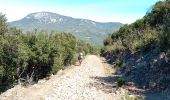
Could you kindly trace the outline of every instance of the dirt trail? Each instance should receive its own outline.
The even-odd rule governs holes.
[[[115,95],[114,93],[104,92],[102,89],[102,85],[106,84],[95,80],[96,77],[105,77],[107,76],[105,68],[102,63],[101,58],[100,60],[97,56],[91,55],[87,55],[81,66],[72,66],[64,71],[60,71],[57,75],[51,76],[49,80],[42,80],[37,83],[39,84],[36,84],[27,88],[21,87],[22,86],[17,86],[11,89],[0,95],[0,100],[118,100]]]

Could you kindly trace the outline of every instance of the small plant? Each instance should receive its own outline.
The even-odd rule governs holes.
[[[124,78],[120,77],[119,79],[118,77],[117,83],[118,87],[120,87],[126,84],[126,80]]]
[[[121,67],[121,66],[123,63],[121,59],[119,58],[118,57],[115,61],[116,66]]]

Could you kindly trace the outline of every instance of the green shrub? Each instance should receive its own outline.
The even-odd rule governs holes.
[[[118,87],[120,87],[126,84],[126,80],[124,78],[120,77],[119,79],[118,77],[117,83]]]
[[[115,63],[117,67],[121,67],[121,66],[123,63],[121,59],[119,58],[118,57],[115,61]]]

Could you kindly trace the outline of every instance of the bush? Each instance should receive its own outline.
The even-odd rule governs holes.
[[[121,66],[123,63],[121,59],[119,58],[118,57],[115,61],[115,63],[117,67],[121,67]]]
[[[120,87],[126,84],[126,80],[124,78],[120,77],[120,79],[119,77],[117,81],[118,87]]]

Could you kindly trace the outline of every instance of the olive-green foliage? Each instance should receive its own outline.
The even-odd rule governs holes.
[[[55,34],[51,34],[40,32],[41,33],[36,32],[32,32],[26,34],[24,42],[30,49],[29,55],[28,66],[30,66],[30,69],[28,70],[35,70],[39,73],[38,77],[41,78],[45,77],[44,75],[50,74],[51,73],[55,74],[57,71],[65,66],[70,64],[74,64],[75,61],[73,61],[74,56],[76,52],[76,41],[75,37],[70,34],[66,33]]]
[[[120,77],[119,79],[118,77],[117,83],[118,87],[120,87],[126,84],[126,80],[124,78]]]
[[[104,41],[104,45],[111,45],[112,44],[112,40],[111,35],[110,33],[108,36]]]
[[[169,49],[170,41],[170,1],[168,0],[164,0],[166,1],[160,1],[158,2],[153,6],[151,11],[147,13],[144,17],[129,25],[125,25],[118,30],[120,31],[115,32],[106,39],[105,38],[104,45],[105,45],[104,50],[106,47],[106,52],[109,47],[108,46],[110,46],[110,48],[114,48],[111,50],[109,50],[114,52],[118,50],[121,51],[130,50],[131,52],[144,51],[148,49],[149,48],[156,48],[159,50],[165,51],[165,50]]]
[[[16,71],[18,67],[21,70],[25,70],[23,76],[27,74],[28,75],[30,76],[34,70],[34,77],[38,78],[43,78],[52,73],[54,74],[60,69],[67,65],[75,63],[75,59],[73,62],[74,55],[76,54],[76,41],[75,37],[70,34],[67,33],[53,34],[35,32],[30,32],[26,34],[21,34],[17,35],[12,33],[1,36],[0,57],[1,75],[6,77],[11,78],[16,75]]]
[[[121,67],[121,66],[123,63],[121,59],[119,58],[118,57],[115,61],[115,63],[117,67]]]
[[[78,40],[71,34],[69,33],[54,33],[54,32],[50,34],[46,31],[38,31],[35,29],[34,31],[28,32],[23,34],[21,30],[16,28],[9,28],[7,24],[6,19],[4,15],[0,14],[0,85],[6,83],[4,84],[12,86],[11,85],[16,79],[21,78],[27,79],[27,77],[32,77],[35,82],[39,79],[44,78],[49,75],[52,74],[56,74],[59,70],[64,68],[64,66],[67,66],[75,63],[77,59],[76,57],[76,53],[79,53],[78,48],[82,48],[80,50],[85,52],[85,54],[91,53],[94,51],[93,47],[88,44]]]
[[[8,24],[7,26],[7,20],[5,16],[5,14],[4,16],[1,12],[0,15],[0,35],[3,35],[6,31],[7,33],[7,28]]]

